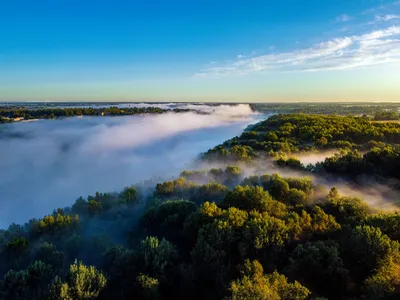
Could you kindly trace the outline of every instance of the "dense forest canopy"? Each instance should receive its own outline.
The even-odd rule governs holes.
[[[361,103],[362,102],[354,103],[328,103],[310,102],[311,103],[302,102],[298,103],[255,103],[251,104],[252,109],[256,111],[265,112],[288,113],[324,114],[351,115],[357,115],[359,116],[364,115],[373,116],[377,113],[388,112],[400,112],[400,103]]]
[[[249,162],[268,157],[278,157],[277,164],[281,166],[286,166],[301,170],[311,170],[318,173],[322,171],[354,177],[361,174],[377,175],[400,179],[399,167],[400,159],[400,124],[391,122],[375,123],[364,117],[321,115],[289,114],[287,115],[275,115],[251,127],[241,135],[225,142],[205,153],[202,157],[209,161]],[[296,156],[306,153],[316,153],[329,150],[336,150],[337,154],[314,166],[304,166]]]
[[[324,115],[288,114],[290,115],[275,115],[251,127],[240,136],[232,139],[206,153],[206,157],[212,158],[213,154],[217,156],[216,158],[224,157],[236,159],[237,158],[246,160],[259,154],[270,155],[275,155],[283,152],[287,154],[302,151],[322,150],[343,148],[354,149],[369,149],[375,146],[384,143],[396,144],[400,142],[400,124],[388,122],[384,123],[375,123],[364,117],[351,117]]]
[[[378,120],[376,121],[383,120],[400,120],[400,112],[398,111],[377,111],[374,116],[374,120]]]
[[[156,184],[153,188],[131,186],[118,193],[97,193],[92,196],[78,198],[71,207],[57,209],[43,218],[31,220],[23,225],[12,224],[7,230],[0,230],[0,299],[280,299],[285,300],[328,299],[398,299],[400,295],[400,212],[384,211],[356,197],[345,195],[334,186],[325,188],[306,175],[323,176],[327,173],[353,177],[363,173],[388,179],[399,178],[399,163],[400,123],[375,123],[366,117],[354,117],[296,114],[274,115],[250,127],[239,136],[233,138],[203,154],[200,161],[208,167],[197,170],[183,170],[177,178]],[[334,149],[340,152],[313,166],[305,166],[294,155]],[[305,176],[284,176],[277,173],[256,173],[257,166],[271,160],[279,168],[295,169]]]

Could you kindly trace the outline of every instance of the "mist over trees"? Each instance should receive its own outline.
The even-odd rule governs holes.
[[[312,296],[339,299],[348,297],[381,299],[397,293],[399,253],[398,213],[383,213],[369,206],[361,199],[342,196],[335,187],[325,195],[315,196],[319,188],[308,178],[296,178],[282,177],[277,174],[244,177],[239,184],[233,181],[227,186],[218,183],[196,184],[184,178],[158,184],[153,195],[143,196],[134,187],[128,187],[118,194],[97,193],[93,196],[77,199],[71,208],[55,210],[52,214],[29,222],[23,226],[12,224],[9,229],[1,232],[1,294],[4,299],[64,299],[68,297],[75,299],[128,299],[134,296],[145,299],[157,297],[178,299],[190,297],[201,299],[206,298],[307,299]],[[216,179],[226,183],[225,169]],[[187,175],[206,172],[186,171]]]
[[[120,191],[125,186],[140,183],[153,187],[161,181],[172,179],[195,162],[199,154],[223,140],[240,133],[244,127],[258,117],[234,106],[231,111],[225,107],[220,115],[218,111],[212,114],[200,114],[191,112],[175,114],[171,112],[160,114],[151,114],[128,116],[81,117],[62,118],[54,120],[41,120],[29,122],[16,122],[0,126],[0,156],[7,159],[0,160],[0,188],[2,201],[0,201],[0,228],[4,228],[12,222],[22,223],[31,218],[37,218],[49,213],[55,207],[63,207],[71,205],[71,200],[99,191],[106,192]]]
[[[92,196],[78,198],[70,207],[60,208],[41,218],[31,220],[23,225],[11,224],[8,229],[0,231],[0,299],[273,299],[280,300],[333,299],[396,299],[400,297],[400,213],[396,211],[384,211],[360,198],[343,194],[340,187],[321,185],[316,179],[320,177],[335,176],[362,186],[359,176],[371,176],[376,182],[387,183],[395,191],[399,164],[400,123],[375,123],[365,117],[354,117],[289,114],[273,116],[250,127],[239,136],[233,138],[200,155],[202,169],[180,170],[173,179],[146,185],[128,186],[120,192],[97,192]],[[302,163],[301,156],[329,150],[339,152],[319,163],[308,165]],[[275,165],[274,172],[259,173],[263,166]],[[287,175],[279,174],[277,170],[288,170]]]

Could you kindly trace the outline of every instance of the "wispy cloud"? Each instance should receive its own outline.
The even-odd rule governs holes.
[[[371,8],[364,11],[363,13],[373,13],[379,11],[390,9],[391,9],[396,6],[400,5],[400,0],[399,0],[386,4],[382,4],[376,7]]]
[[[336,17],[335,21],[338,22],[347,22],[353,20],[353,17],[350,16],[346,14],[343,14],[341,15],[337,17]]]
[[[392,26],[384,29],[372,31],[364,34],[338,38],[314,45],[308,48],[295,50],[291,52],[286,52],[254,56],[250,58],[240,59],[201,70],[196,76],[203,77],[220,77],[234,75],[241,75],[271,70],[288,71],[303,71],[334,70],[351,69],[388,63],[400,62],[400,26]]]
[[[384,22],[393,20],[398,19],[400,19],[400,15],[389,14],[387,15],[379,15],[375,17],[375,20],[378,22]]]

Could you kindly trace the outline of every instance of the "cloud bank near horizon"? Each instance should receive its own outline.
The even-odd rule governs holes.
[[[0,156],[7,159],[0,160],[0,190],[2,191],[0,205],[0,228],[4,228],[12,222],[23,223],[34,217],[42,217],[56,208],[70,206],[80,196],[84,197],[97,191],[104,192],[120,191],[127,186],[151,179],[159,181],[170,179],[176,176],[196,159],[199,154],[233,136],[240,134],[245,127],[260,117],[250,110],[248,104],[243,106],[215,107],[211,114],[186,113],[119,117],[83,117],[10,124],[6,125],[0,133]]]

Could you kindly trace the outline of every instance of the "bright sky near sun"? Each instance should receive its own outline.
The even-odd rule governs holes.
[[[267,0],[257,1],[193,0],[189,1],[135,0],[92,1],[87,0],[0,0],[0,101],[227,101],[231,102],[286,101],[400,101],[400,0]]]

